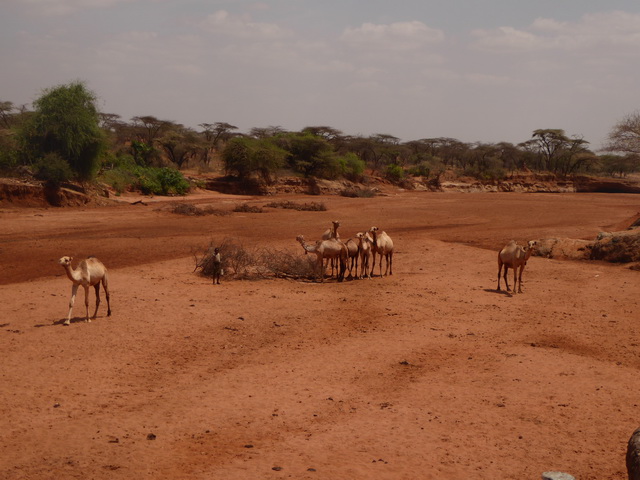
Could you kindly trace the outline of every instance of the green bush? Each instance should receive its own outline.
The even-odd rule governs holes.
[[[418,177],[423,177],[428,178],[431,172],[431,168],[427,162],[422,162],[418,164],[411,167],[408,172],[411,176]]]
[[[366,164],[365,164],[364,160],[360,159],[356,154],[352,153],[348,153],[344,156],[339,158],[338,160],[341,170],[342,175],[346,178],[352,181],[356,181],[360,180],[364,172]]]
[[[157,179],[160,185],[161,193],[164,195],[173,195],[171,194],[184,195],[189,191],[190,184],[179,171],[174,169],[165,167],[165,168],[154,169],[156,172]]]
[[[58,186],[62,183],[71,180],[75,174],[68,162],[56,153],[50,153],[36,160],[34,167],[34,172],[37,179],[42,180],[53,186]]]
[[[104,171],[99,177],[99,180],[111,186],[116,192],[120,194],[128,190],[131,186],[135,185],[137,180],[135,175],[127,170],[121,169],[116,169]]]
[[[402,167],[396,164],[391,164],[387,166],[385,174],[386,178],[394,182],[400,181],[404,176],[404,171]]]

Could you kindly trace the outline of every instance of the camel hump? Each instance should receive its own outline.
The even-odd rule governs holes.
[[[640,428],[637,428],[629,439],[626,456],[626,463],[629,480],[640,480]]]

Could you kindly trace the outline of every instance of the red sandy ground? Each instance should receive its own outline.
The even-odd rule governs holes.
[[[289,196],[277,199],[325,202],[327,212],[300,212],[272,208],[261,214],[191,217],[171,214],[158,203],[82,209],[0,209],[0,479],[28,479],[535,479],[548,469],[568,472],[580,479],[626,479],[624,456],[629,435],[640,425],[640,273],[621,265],[531,258],[524,274],[524,294],[512,296],[496,290],[497,250],[511,238],[521,241],[549,237],[593,238],[599,231],[622,229],[640,210],[639,196],[617,194],[476,194],[393,192],[390,196],[367,199]],[[396,244],[392,277],[319,283],[286,280],[232,281],[224,276],[220,287],[193,272],[192,247],[204,248],[211,240],[234,236],[248,246],[266,246],[302,253],[296,234],[316,240],[335,218],[341,221],[343,239],[375,225],[388,232]],[[56,260],[63,255],[99,257],[109,268],[113,315],[107,318],[104,298],[96,321],[83,323],[84,295],[80,290],[71,326],[63,328],[71,285]],[[262,206],[272,199],[200,194],[187,200],[230,210],[240,201]]]

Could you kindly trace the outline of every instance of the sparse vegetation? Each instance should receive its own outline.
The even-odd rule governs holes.
[[[291,209],[299,211],[326,211],[327,209],[325,204],[321,202],[317,202],[303,203],[302,204],[290,201],[281,201],[279,202],[271,202],[265,205],[265,207],[276,208]]]
[[[353,198],[371,198],[376,196],[376,191],[371,188],[349,188],[341,191],[340,194],[341,196]]]
[[[258,206],[254,206],[247,204],[249,203],[244,203],[242,204],[236,205],[236,206],[233,211],[235,212],[248,213],[262,213],[264,212],[262,208]]]
[[[197,216],[214,215],[221,216],[230,215],[230,212],[225,210],[215,209],[209,206],[207,207],[201,208],[189,203],[173,203],[170,208],[170,212],[177,214],[191,216]]]

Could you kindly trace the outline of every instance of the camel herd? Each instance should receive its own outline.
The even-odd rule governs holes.
[[[299,235],[295,238],[302,246],[305,252],[315,254],[317,263],[317,270],[320,274],[321,282],[324,282],[324,275],[327,265],[331,264],[331,277],[336,273],[338,281],[344,281],[347,269],[351,278],[371,278],[376,262],[376,255],[379,255],[379,266],[380,276],[382,276],[382,257],[386,259],[385,271],[384,275],[392,275],[393,247],[393,241],[386,232],[380,230],[375,226],[366,232],[360,232],[343,243],[338,232],[340,221],[332,221],[332,227],[323,234],[322,239],[312,244],[306,242],[303,235]],[[358,274],[358,263],[360,263],[360,271]]]
[[[382,258],[386,260],[384,276],[393,274],[392,270],[394,246],[393,241],[387,233],[374,226],[367,231],[358,233],[343,243],[338,232],[340,221],[333,221],[331,227],[323,234],[322,239],[310,244],[306,242],[303,235],[299,235],[295,238],[302,246],[305,252],[315,254],[320,280],[324,283],[325,271],[331,264],[331,276],[337,275],[338,281],[343,281],[348,270],[349,277],[361,279],[366,278],[370,279],[374,273],[377,254],[379,258],[379,276],[383,277],[382,266]],[[108,309],[107,316],[111,315],[107,270],[103,263],[93,256],[81,261],[75,270],[71,266],[72,257],[64,256],[58,260],[72,283],[72,289],[68,313],[64,325],[69,325],[77,291],[80,286],[84,287],[86,315],[85,321],[89,322],[96,317],[100,302],[100,284],[104,288]],[[522,293],[522,275],[524,268],[537,242],[531,240],[523,247],[512,240],[498,253],[498,280],[497,291],[501,291],[500,282],[501,273],[504,268],[503,276],[507,291],[510,291],[507,279],[508,268],[512,268],[514,275],[513,294]],[[89,318],[89,287],[94,287],[96,294],[96,304],[93,316]]]

